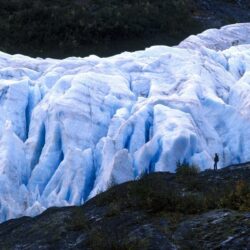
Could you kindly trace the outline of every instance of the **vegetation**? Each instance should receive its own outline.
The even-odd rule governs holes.
[[[250,211],[250,185],[246,181],[240,180],[241,181],[237,181],[237,182],[231,191],[226,193],[227,194],[222,197],[221,202],[223,207],[227,207],[235,210],[248,211]]]
[[[226,208],[241,211],[250,211],[250,184],[247,176],[241,175],[235,179],[222,171],[215,172],[210,170],[201,173],[197,166],[190,166],[186,163],[178,164],[176,174],[168,174],[162,175],[157,173],[143,176],[139,181],[130,183],[127,187],[126,191],[120,188],[119,190],[115,187],[111,188],[108,193],[104,193],[97,198],[98,204],[110,204],[110,208],[109,215],[116,214],[128,208],[141,209],[152,214],[165,212],[166,213],[180,213],[186,215],[191,214],[195,214],[215,209]]]
[[[26,49],[33,50],[52,48],[76,48],[86,44],[90,44],[107,43],[114,40],[118,40],[151,36],[157,33],[164,33],[183,38],[187,34],[186,29],[195,26],[190,14],[192,7],[191,0],[172,0],[168,1],[154,0],[126,0],[122,1],[118,0],[66,0],[62,1],[56,0],[38,0],[34,1],[28,0],[0,0],[1,7],[0,12],[0,49],[10,52],[16,51],[19,52]]]
[[[189,35],[200,32],[205,29],[213,27],[218,27],[226,24],[238,22],[245,22],[249,20],[248,9],[250,8],[249,1],[245,0],[240,1],[226,0],[210,1],[204,5],[204,1],[200,0],[196,1],[192,0],[170,0],[166,1],[156,0],[62,0],[38,0],[34,1],[30,0],[0,0],[0,50],[10,53],[18,53],[27,54],[33,56],[48,56],[63,57],[71,55],[81,56],[93,53],[106,56],[126,50],[133,49],[131,50],[140,49],[155,44],[163,44],[172,45],[176,44]]]
[[[197,176],[198,175],[200,171],[199,167],[198,167],[194,165],[190,165],[188,162],[184,161],[183,163],[178,162],[177,165],[176,172],[176,176],[181,178],[185,178]]]
[[[129,182],[115,186],[113,180],[107,191],[98,195],[82,206],[76,207],[51,208],[35,218],[23,217],[0,224],[0,249],[38,249],[42,248],[61,249],[119,249],[123,250],[144,249],[170,249],[174,247],[178,249],[249,249],[250,220],[249,216],[250,206],[250,167],[231,168],[215,171],[209,170],[201,172],[194,168],[187,169],[187,164],[179,164],[177,174],[167,173],[155,173],[143,175],[140,180]]]

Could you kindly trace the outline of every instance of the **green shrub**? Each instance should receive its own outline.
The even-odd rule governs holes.
[[[121,211],[120,204],[114,201],[115,202],[111,202],[108,206],[107,212],[106,212],[105,216],[108,217],[112,217],[120,214]]]
[[[138,181],[140,182],[131,190],[130,197],[135,197],[134,202],[135,206],[137,206],[142,209],[150,213],[172,212],[177,213],[175,212],[186,214],[191,214],[198,213],[204,210],[204,200],[202,196],[195,194],[191,192],[183,192],[182,188],[174,188],[163,186],[168,184],[160,181],[160,180],[156,183],[151,182],[145,178]]]
[[[91,249],[100,250],[104,249],[115,250],[130,250],[143,249],[147,249],[148,243],[147,239],[140,239],[136,238],[134,239],[130,239],[126,237],[122,237],[122,233],[121,235],[117,230],[113,230],[109,232],[105,229],[100,227],[96,227],[91,230],[90,229],[89,236],[88,245]]]
[[[221,203],[222,207],[225,207],[230,208],[236,210],[246,211],[250,211],[250,187],[249,183],[244,182],[246,181],[241,180],[236,183],[235,186],[231,192],[225,194],[221,199]]]
[[[178,205],[179,206],[177,210],[179,212],[185,214],[197,214],[202,212],[206,210],[205,204],[204,201],[204,197],[200,195],[192,194],[188,194],[184,196],[183,196],[180,201]]]
[[[88,230],[89,228],[89,224],[87,218],[86,218],[84,213],[81,207],[75,207],[73,213],[72,217],[66,220],[67,222],[68,228],[67,228],[68,230],[77,231]]]
[[[176,172],[176,176],[179,177],[188,177],[192,176],[190,177],[196,176],[198,175],[200,171],[199,167],[198,167],[194,165],[191,165],[187,162],[185,161],[181,162],[183,163],[177,162]]]

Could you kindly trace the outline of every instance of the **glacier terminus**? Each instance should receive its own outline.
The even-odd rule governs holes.
[[[166,171],[175,171],[177,162],[185,161],[199,166],[202,170],[213,167],[213,157],[216,152],[220,155],[219,167],[250,161],[250,23],[225,26],[220,29],[210,29],[196,36],[190,36],[176,47],[156,46],[141,51],[127,52],[107,58],[100,58],[94,55],[84,58],[71,57],[63,60],[52,59],[32,58],[21,55],[10,55],[0,52],[0,222],[24,215],[37,215],[49,207],[54,206],[80,205],[90,198],[103,191],[112,183],[120,183],[138,178],[145,172]]]

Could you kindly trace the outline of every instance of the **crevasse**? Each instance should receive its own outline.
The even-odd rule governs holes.
[[[11,55],[0,53],[0,221],[25,215],[37,215],[49,206],[79,205],[104,190],[112,183],[121,183],[136,178],[145,172],[162,171],[175,171],[176,162],[185,160],[193,164],[199,165],[201,169],[212,168],[213,156],[216,151],[220,156],[220,167],[235,163],[250,161],[250,24],[236,24],[217,29],[208,30],[199,35],[189,37],[176,47],[156,46],[144,50],[131,53],[126,52],[109,58],[101,58],[94,56],[83,58],[68,58],[63,60],[32,58],[20,55]]]

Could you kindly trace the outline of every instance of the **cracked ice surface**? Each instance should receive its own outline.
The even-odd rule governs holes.
[[[145,50],[132,53],[126,52],[106,59],[93,56],[85,58],[69,58],[62,60],[31,58],[25,56],[0,53],[0,221],[24,215],[36,215],[48,207],[54,206],[80,205],[89,198],[106,189],[110,182],[121,183],[136,178],[146,171],[175,171],[176,162],[185,160],[198,165],[203,169],[210,168],[213,164],[213,156],[215,152],[220,153],[220,167],[235,163],[250,161],[250,24],[237,24],[218,29],[209,30],[197,36],[191,36],[176,47],[155,46]]]

